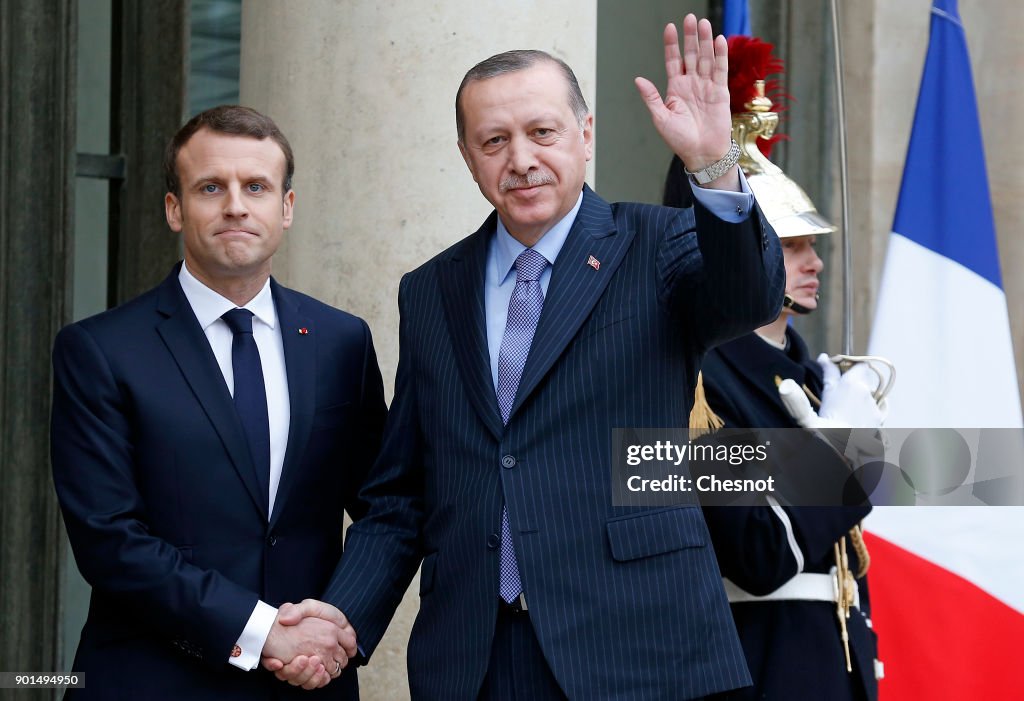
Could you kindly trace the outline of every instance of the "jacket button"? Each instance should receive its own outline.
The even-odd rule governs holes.
[[[500,538],[498,534],[492,532],[487,538],[487,545],[488,549],[493,550],[497,549],[500,545]]]
[[[510,455],[504,455],[501,460],[501,464],[504,468],[509,469],[515,467],[517,461],[514,456]]]
[[[276,546],[277,542],[277,538],[276,535],[270,535],[267,540],[269,546],[272,547]]]

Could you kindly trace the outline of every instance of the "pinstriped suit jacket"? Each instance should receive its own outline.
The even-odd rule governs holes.
[[[421,606],[408,647],[409,684],[416,699],[474,699],[486,673],[497,611],[498,539],[502,501],[506,501],[531,620],[552,671],[572,699],[681,699],[747,685],[749,681],[704,521],[697,506],[654,509],[618,508],[611,505],[611,432],[614,427],[676,427],[686,425],[701,357],[708,347],[774,319],[781,305],[784,276],[779,242],[756,207],[746,223],[731,226],[701,208],[681,210],[638,204],[608,204],[586,187],[582,206],[554,266],[545,304],[508,425],[502,424],[489,369],[483,303],[484,265],[496,222],[494,213],[478,231],[403,278],[400,288],[400,363],[382,452],[361,496],[371,502],[370,514],[350,528],[346,551],[324,597],[349,615],[368,654],[378,642],[422,557]],[[587,265],[590,255],[600,261],[599,270]]]

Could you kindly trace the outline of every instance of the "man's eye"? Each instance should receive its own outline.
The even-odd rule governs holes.
[[[202,192],[211,194],[217,192],[219,188],[214,184],[207,184],[202,187]]]
[[[485,143],[485,145],[492,146],[499,145],[504,142],[504,136],[495,136],[488,139]]]
[[[252,183],[248,185],[249,192],[256,193],[262,192],[264,188],[262,184],[258,183]]]
[[[535,130],[535,134],[539,137],[543,138],[552,135],[554,132],[554,130],[547,128],[539,128]]]

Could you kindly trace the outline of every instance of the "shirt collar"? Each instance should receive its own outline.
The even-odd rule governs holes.
[[[204,331],[227,311],[236,308],[235,304],[207,286],[191,274],[183,261],[178,277],[179,283],[201,327]],[[255,318],[273,330],[276,326],[276,312],[268,278],[260,292],[251,300],[242,307],[252,312]]]
[[[549,230],[539,240],[532,248],[543,256],[552,266],[555,261],[568,236],[569,232],[581,206],[583,195],[582,190],[579,197],[573,208]],[[510,273],[517,258],[527,247],[511,236],[498,216],[496,236],[493,243],[499,282],[504,281]]]

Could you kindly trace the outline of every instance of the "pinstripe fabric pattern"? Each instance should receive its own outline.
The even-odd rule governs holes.
[[[542,313],[507,426],[503,426],[489,372],[483,320],[483,268],[495,215],[476,232],[404,278],[400,287],[401,343],[396,389],[381,456],[361,496],[371,501],[371,514],[351,527],[345,555],[325,596],[349,615],[367,652],[377,644],[421,556],[421,607],[408,647],[410,686],[416,699],[474,699],[486,672],[497,613],[498,545],[503,495],[534,629],[551,669],[570,699],[675,699],[695,697],[749,683],[703,519],[696,505],[654,510],[610,506],[612,428],[685,426],[701,356],[709,346],[773,319],[780,308],[784,275],[778,241],[756,208],[749,223],[728,225],[703,210],[677,210],[637,204],[608,205],[586,187],[582,207],[555,264]],[[586,264],[591,255],[601,262],[598,271]]]

